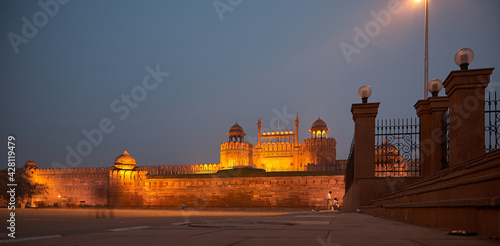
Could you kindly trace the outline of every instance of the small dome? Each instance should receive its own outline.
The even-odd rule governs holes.
[[[115,159],[114,167],[118,169],[131,170],[135,168],[136,164],[136,160],[125,150],[124,152]]]
[[[327,137],[327,133],[330,129],[327,126],[325,122],[318,117],[318,118],[312,125],[312,127],[308,130],[312,133],[312,137],[318,137],[316,138],[322,137],[320,138]]]
[[[242,136],[247,135],[244,132],[242,127],[237,123],[235,123],[230,129],[228,133],[227,134],[227,135],[232,136]]]
[[[311,128],[327,128],[327,125],[326,124],[322,119],[318,117],[318,119],[313,123]]]
[[[236,123],[230,128],[229,132],[244,132],[242,127],[237,123]]]
[[[30,159],[30,160],[25,163],[25,168],[36,168],[36,163]]]

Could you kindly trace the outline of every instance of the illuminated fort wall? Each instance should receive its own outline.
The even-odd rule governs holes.
[[[156,179],[142,171],[115,170],[110,173],[109,203],[111,207],[146,207],[179,208],[183,205],[194,208],[227,207],[284,208],[325,208],[327,194],[331,189],[333,197],[337,197],[341,204],[344,193],[344,181],[342,175],[330,176],[307,176],[307,174],[299,176],[286,176],[236,177],[223,177],[217,176],[194,178],[164,178]]]
[[[220,169],[230,169],[234,167],[241,166],[253,166],[253,160],[252,155],[253,145],[250,143],[234,141],[229,142],[225,142],[221,144],[220,159]]]
[[[304,154],[303,161],[305,163],[309,163],[314,164],[320,166],[332,166],[336,164],[336,140],[333,138],[313,138],[309,139],[305,139],[302,145],[302,149]]]
[[[301,161],[302,153],[300,146],[296,140],[297,135],[292,131],[277,131],[260,133],[260,125],[259,128],[259,133],[258,144],[254,151],[253,157],[256,167],[266,170],[267,172],[278,171],[305,171],[305,164]]]
[[[295,130],[267,132],[261,132],[261,119],[258,120],[258,142],[256,146],[244,141],[245,132],[236,122],[227,134],[229,137],[228,141],[221,144],[220,164],[174,165],[152,166],[137,166],[134,158],[125,150],[115,161],[114,167],[106,168],[42,169],[36,169],[36,164],[30,160],[26,164],[36,182],[49,185],[48,195],[34,197],[33,202],[35,206],[43,202],[48,205],[65,203],[78,206],[82,201],[86,205],[106,205],[132,207],[177,207],[181,204],[196,206],[200,201],[208,207],[240,206],[265,207],[321,207],[327,192],[331,189],[339,199],[343,196],[343,176],[310,176],[305,172],[298,176],[283,177],[279,176],[210,178],[205,177],[153,179],[154,175],[205,174],[214,174],[218,171],[236,167],[247,166],[263,169],[267,172],[298,171],[331,171],[342,163],[336,160],[336,142],[334,138],[327,138],[328,129],[321,119],[316,120],[311,127],[311,137],[300,144],[298,140],[299,121],[297,116],[295,122]]]
[[[149,175],[148,171],[120,170],[113,170],[109,168],[76,168],[74,169],[31,169],[32,176],[35,181],[49,186],[48,195],[34,197],[32,205],[36,207],[43,206],[52,206],[64,204],[68,206],[80,205],[81,200],[88,206],[108,205],[112,207],[153,207],[176,208],[185,205],[192,207],[242,207],[283,208],[290,207],[303,208],[320,207],[324,206],[326,194],[331,190],[340,203],[344,193],[344,183],[342,175],[311,176],[307,172],[303,172],[288,176],[267,176],[272,174],[268,173],[262,176],[254,177],[228,177],[217,175],[194,176],[183,178],[167,178],[154,175]],[[138,169],[157,171],[166,166],[145,166]],[[210,165],[193,165],[193,170],[206,168]]]
[[[108,167],[106,168],[84,168],[62,169],[29,169],[31,176],[35,182],[48,185],[48,194],[41,196],[37,196],[32,199],[32,205],[37,206],[60,204],[75,205],[79,205],[82,200],[85,205],[107,205],[108,197],[108,189],[109,171],[112,169]]]
[[[86,206],[137,207],[149,207],[178,208],[184,205],[197,208],[210,207],[250,207],[273,208],[322,208],[325,204],[326,195],[330,189],[341,204],[344,192],[344,181],[342,175],[330,176],[308,176],[307,173],[291,176],[230,177],[211,175],[212,176],[177,178],[157,178],[146,171],[120,170],[112,170],[108,168],[78,168],[74,169],[32,169],[32,176],[36,182],[49,185],[48,195],[34,197],[32,205],[36,207],[45,206],[59,206],[64,203],[68,206],[80,205],[80,201],[84,201]],[[159,167],[137,167],[143,169],[154,169]]]

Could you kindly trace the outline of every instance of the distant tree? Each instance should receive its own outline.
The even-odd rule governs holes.
[[[10,198],[10,193],[6,192],[15,187],[15,192],[16,202],[20,202],[33,197],[37,195],[43,195],[48,193],[48,186],[44,184],[40,184],[33,181],[32,182],[31,175],[23,168],[19,169],[18,168],[13,176],[14,179],[12,183],[11,177],[7,170],[0,170],[0,197],[8,202]],[[17,186],[8,186],[8,184],[17,184]]]

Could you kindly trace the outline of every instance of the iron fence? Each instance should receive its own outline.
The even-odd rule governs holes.
[[[345,189],[346,193],[354,181],[354,146],[355,142],[354,141],[354,136],[351,144],[349,156],[346,165],[344,177]]]
[[[420,176],[420,145],[419,140],[420,132],[419,121],[415,118],[411,118],[409,119],[401,119],[377,120],[375,130],[375,176],[379,177],[396,176]]]
[[[449,133],[450,125],[449,114],[449,110],[447,110],[443,112],[442,119],[442,133],[441,146],[442,150],[441,155],[441,169],[447,168],[449,166],[448,162],[449,158],[449,147],[450,137]]]
[[[496,91],[493,93],[488,93],[488,98],[485,102],[485,153],[499,148],[500,146],[500,136],[499,132],[500,122],[500,110],[499,103],[500,99],[498,99]]]

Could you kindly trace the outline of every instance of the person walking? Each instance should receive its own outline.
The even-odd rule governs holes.
[[[332,210],[333,208],[332,203],[332,199],[331,197],[332,191],[328,191],[330,192],[327,195],[327,199],[326,197],[327,203],[327,210]]]

